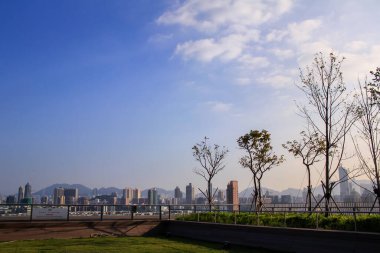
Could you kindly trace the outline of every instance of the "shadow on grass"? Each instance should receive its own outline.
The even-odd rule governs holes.
[[[2,242],[0,244],[0,253],[11,253],[58,252],[84,253],[89,252],[163,252],[167,253],[174,252],[195,252],[200,253],[205,252],[238,252],[265,253],[276,252],[262,249],[256,249],[226,244],[197,241],[183,238],[173,237],[120,237],[116,238],[106,237],[104,238],[63,239],[34,240]]]

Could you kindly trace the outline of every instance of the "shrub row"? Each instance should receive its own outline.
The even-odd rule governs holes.
[[[373,232],[380,233],[380,215],[376,214],[362,214],[354,216],[336,214],[325,217],[321,214],[316,214],[308,215],[310,214],[288,213],[283,214],[277,213],[263,213],[259,214],[253,213],[239,213],[215,212],[216,213],[209,212],[207,213],[195,213],[182,216],[177,218],[177,220],[189,221],[210,222],[229,224],[238,224],[263,226],[282,227],[307,228],[315,228],[335,230]]]

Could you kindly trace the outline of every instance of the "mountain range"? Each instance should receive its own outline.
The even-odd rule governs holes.
[[[54,189],[59,187],[66,188],[77,188],[80,196],[93,196],[93,189],[90,188],[81,184],[68,184],[62,183],[60,184],[54,184],[44,188],[38,191],[33,193],[34,195],[45,196],[43,195],[51,196],[53,195]],[[302,196],[302,189],[289,188],[282,191],[273,190],[272,188],[263,187],[263,191],[264,195],[267,191],[271,195],[283,195]],[[108,195],[115,191],[121,197],[123,189],[114,187],[103,187],[97,189],[97,195]],[[362,187],[357,186],[360,185],[371,190],[371,186],[370,181],[366,180],[357,180],[356,182],[357,184],[352,183],[352,187],[358,192],[362,192]],[[156,187],[158,194],[165,198],[169,198],[174,197],[174,190],[168,190],[161,188]],[[250,197],[252,192],[254,188],[250,187],[245,189],[239,193],[239,197]],[[316,195],[324,193],[320,184],[314,188],[314,194]],[[148,192],[149,188],[141,191],[141,195],[144,199],[148,196]],[[333,194],[339,194],[339,187],[336,187],[333,192]],[[198,196],[202,196],[199,193]],[[185,192],[183,195],[185,196]]]

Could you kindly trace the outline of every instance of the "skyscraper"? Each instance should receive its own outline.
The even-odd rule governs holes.
[[[194,188],[190,182],[189,185],[186,186],[186,204],[193,204],[195,199]]]
[[[225,192],[221,190],[219,190],[218,193],[217,198],[219,202],[224,202],[225,200]]]
[[[238,186],[238,181],[232,180],[234,181],[230,181],[227,185],[226,195],[227,197],[227,204],[231,204],[234,206],[228,206],[228,210],[231,211],[238,211],[239,207],[238,205],[239,205]]]
[[[57,205],[64,204],[65,204],[64,188],[58,187],[60,188],[55,188],[53,194],[53,204]]]
[[[67,188],[69,189],[64,189],[65,204],[69,205],[76,204],[78,199],[78,189],[76,188]]]
[[[157,205],[158,203],[158,196],[156,188],[153,188],[148,190],[148,204],[151,205]]]
[[[177,186],[174,191],[174,197],[178,199],[182,199],[183,195],[182,197],[182,193],[179,187]]]
[[[24,191],[22,186],[20,186],[18,192],[18,197],[17,202],[20,203],[21,203],[21,201],[24,197]]]
[[[133,197],[133,190],[134,189],[130,188],[127,187],[123,189],[123,193],[121,199],[121,204],[125,204],[126,205],[130,203],[132,201]]]
[[[141,199],[141,191],[139,189],[135,188],[134,190],[133,188],[133,199],[137,199],[137,201],[140,197]]]
[[[30,183],[29,185],[29,181],[25,186],[25,192],[24,197],[27,198],[32,198],[32,189]]]
[[[350,193],[348,180],[349,178],[347,169],[343,168],[343,166],[340,166],[338,170],[339,170],[340,191],[340,195],[341,201],[344,201],[349,197]]]

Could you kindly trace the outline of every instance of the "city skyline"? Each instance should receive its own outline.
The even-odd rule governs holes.
[[[304,187],[306,183],[303,179],[305,171],[300,161],[290,157],[280,145],[291,139],[297,138],[304,125],[294,102],[302,103],[304,98],[297,88],[299,69],[310,63],[315,53],[333,51],[345,58],[343,76],[350,89],[379,64],[380,36],[374,24],[380,19],[376,11],[377,1],[331,1],[307,2],[287,0],[277,1],[213,1],[207,4],[201,1],[82,1],[78,2],[44,1],[0,2],[0,27],[2,34],[0,45],[0,108],[2,119],[0,126],[0,194],[15,194],[21,182],[33,182],[33,189],[40,189],[54,182],[82,183],[91,187],[114,186],[121,188],[128,185],[142,189],[158,184],[173,190],[177,185],[185,186],[190,182],[203,189],[207,186],[193,171],[198,165],[192,156],[191,147],[206,135],[210,141],[229,148],[225,169],[213,181],[214,187],[224,187],[232,179],[237,179],[241,190],[251,185],[250,171],[237,164],[242,152],[237,148],[236,139],[252,129],[266,129],[271,133],[275,152],[286,155],[286,163],[270,171],[263,181],[263,186],[279,190]],[[355,162],[347,161],[342,166],[349,169],[355,166]],[[313,185],[320,181],[316,169],[313,178]]]

